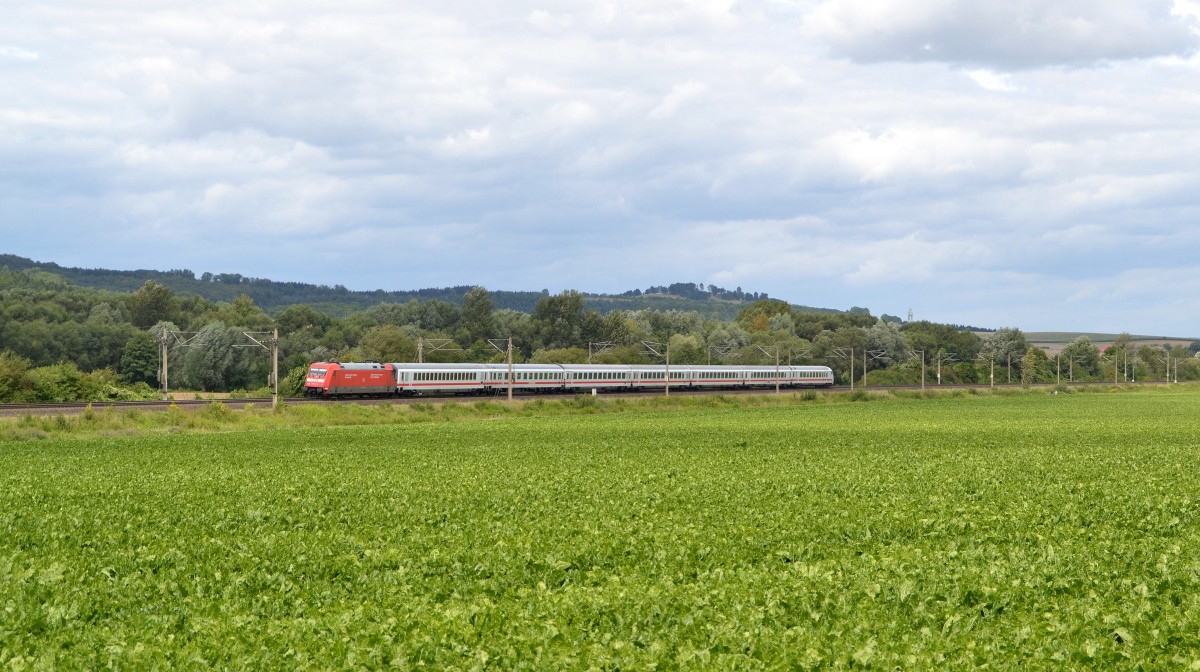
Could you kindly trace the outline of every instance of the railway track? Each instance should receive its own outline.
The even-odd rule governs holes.
[[[201,408],[217,401],[234,409],[269,406],[273,400],[269,397],[257,398],[194,400],[172,400],[60,403],[0,404],[0,417],[17,417],[25,415],[72,415],[85,412],[89,407],[95,412],[103,409],[152,411],[162,412],[174,407],[188,409]],[[506,395],[430,395],[394,398],[350,398],[335,400],[300,397],[280,399],[281,403],[293,405],[343,403],[364,404],[461,403],[471,403],[482,400],[506,400]],[[738,395],[767,395],[776,393],[771,388],[731,389],[674,389],[670,391],[671,396]],[[644,398],[665,396],[662,391],[617,392],[608,389],[599,395],[603,397]],[[873,385],[867,387],[855,386],[855,390],[880,391],[917,391],[923,388],[918,385]],[[946,384],[925,386],[925,391],[969,389],[986,390],[994,386],[987,385]],[[792,393],[811,390],[819,394],[851,391],[850,386],[841,385],[828,388],[781,389],[779,393]],[[564,398],[566,394],[535,395],[526,393],[515,395],[515,400],[530,400],[540,398]],[[1079,382],[1068,384],[1076,387],[1113,384],[1104,382]],[[1021,388],[1019,383],[997,384],[993,388]],[[1122,383],[1122,385],[1161,385],[1166,383],[1158,382]],[[1038,388],[1054,388],[1054,383],[1033,385]]]

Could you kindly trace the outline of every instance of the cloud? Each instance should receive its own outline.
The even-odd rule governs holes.
[[[971,0],[913,0],[901,3],[884,0],[827,0],[805,18],[803,32],[826,42],[832,54],[858,62],[925,61],[1008,70],[1055,66],[1087,66],[1108,61],[1191,54],[1198,46],[1195,23],[1166,0],[1097,2],[1093,0],[1064,0],[1048,3],[1037,0],[1016,0],[982,3]]]
[[[977,83],[980,87],[991,91],[1002,92],[1014,92],[1020,89],[1013,84],[1009,75],[1002,73],[998,73],[991,70],[981,68],[966,71],[967,76]]]
[[[1193,56],[1195,3],[969,2],[953,0],[830,2],[635,0],[489,3],[465,0],[353,1],[163,3],[135,0],[118,6],[72,1],[15,7],[0,29],[0,109],[0,204],[9,252],[80,266],[191,268],[375,289],[483,283],[489,287],[618,290],[689,279],[760,291],[812,305],[906,311],[993,326],[1054,318],[1082,327],[1097,319],[1081,297],[1065,312],[1062,301],[1115,278],[1130,285],[1142,268],[1180,279],[1196,269],[1200,136],[1200,60]],[[355,262],[366,249],[404,261],[375,266]],[[1120,300],[1176,305],[1128,290]]]
[[[673,117],[679,112],[680,108],[700,98],[708,87],[701,82],[687,82],[673,86],[671,90],[656,107],[649,112],[649,118],[658,120],[669,119]]]
[[[10,45],[4,45],[0,44],[0,59],[5,59],[17,61],[34,61],[38,60],[39,56],[38,52],[31,51],[18,47]]]
[[[971,129],[906,125],[875,132],[857,130],[837,132],[821,140],[821,151],[863,183],[874,183],[897,180],[906,182],[924,179],[941,179],[969,173],[991,173],[1018,160],[1017,153],[1004,139],[988,138]]]

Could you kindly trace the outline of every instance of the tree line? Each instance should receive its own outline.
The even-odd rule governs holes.
[[[196,295],[215,302],[230,302],[244,294],[265,310],[275,311],[291,305],[305,304],[332,317],[344,317],[380,303],[403,303],[414,299],[420,301],[443,301],[460,305],[470,286],[460,286],[399,291],[355,291],[340,285],[331,286],[297,282],[284,282],[232,273],[196,273],[189,269],[119,271],[115,270],[62,267],[55,263],[39,262],[14,255],[0,254],[0,267],[15,271],[43,271],[59,276],[75,286],[115,292],[134,292],[148,279],[166,287],[179,296]],[[666,286],[653,286],[644,290],[637,289],[615,295],[591,293],[584,294],[587,305],[606,313],[613,309],[632,310],[647,308],[695,310],[706,316],[729,320],[735,317],[740,304],[767,297],[765,293],[747,292],[694,283],[672,283]],[[528,313],[549,290],[535,291],[492,291],[491,296],[497,308],[507,308]]]
[[[596,311],[581,292],[542,293],[529,312],[497,307],[494,294],[481,287],[468,289],[459,303],[435,299],[382,302],[337,318],[306,304],[289,305],[270,315],[246,293],[224,302],[178,293],[151,279],[130,293],[73,286],[60,276],[38,269],[0,271],[0,402],[96,400],[151,396],[158,383],[160,338],[169,343],[170,388],[218,392],[265,388],[270,369],[269,355],[244,335],[279,328],[280,370],[287,373],[283,390],[295,393],[311,361],[377,361],[500,362],[504,355],[488,340],[512,338],[518,363],[658,363],[668,347],[673,364],[824,364],[832,367],[841,383],[866,378],[875,385],[920,383],[923,360],[927,381],[950,383],[1023,382],[1053,382],[1060,371],[1063,381],[1164,380],[1168,360],[1181,381],[1200,379],[1196,349],[1139,346],[1126,334],[1104,352],[1084,336],[1067,346],[1057,360],[1027,343],[1021,330],[1007,327],[983,335],[952,325],[877,318],[864,308],[845,312],[813,312],[765,297],[741,308],[732,320],[713,319],[694,311],[649,309]]]

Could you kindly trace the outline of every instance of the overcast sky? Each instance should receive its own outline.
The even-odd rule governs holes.
[[[387,290],[482,284],[490,289],[618,291],[685,280],[758,291],[797,303],[951,322],[1039,330],[1116,331],[1200,338],[1200,0],[615,0],[609,1],[333,0],[37,0],[0,9],[0,251],[70,266],[193,270]]]

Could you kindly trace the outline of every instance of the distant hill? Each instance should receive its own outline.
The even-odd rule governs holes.
[[[292,305],[305,304],[333,317],[342,317],[380,303],[437,300],[460,304],[472,285],[402,291],[352,291],[341,285],[328,286],[294,282],[281,282],[226,273],[218,274],[204,273],[199,276],[187,269],[122,271],[66,267],[50,262],[39,262],[10,254],[0,254],[0,266],[16,271],[35,269],[55,274],[78,286],[120,292],[134,292],[148,280],[162,284],[180,296],[197,295],[212,301],[228,302],[244,294],[270,314]],[[748,303],[769,297],[764,293],[747,292],[691,283],[675,283],[670,285],[631,290],[618,295],[584,293],[586,305],[602,314],[617,310],[636,310],[645,309],[695,311],[710,319],[733,320]],[[510,309],[530,313],[547,291],[489,291],[498,309]],[[800,310],[837,313],[834,309],[794,306]]]
[[[1094,344],[1104,349],[1117,340],[1120,334],[1082,332],[1025,332],[1026,343],[1040,347],[1052,356],[1062,351],[1065,346],[1081,336],[1085,336]],[[1156,346],[1177,346],[1188,347],[1198,339],[1192,338],[1149,335],[1131,335],[1132,342],[1137,346],[1147,345]]]

